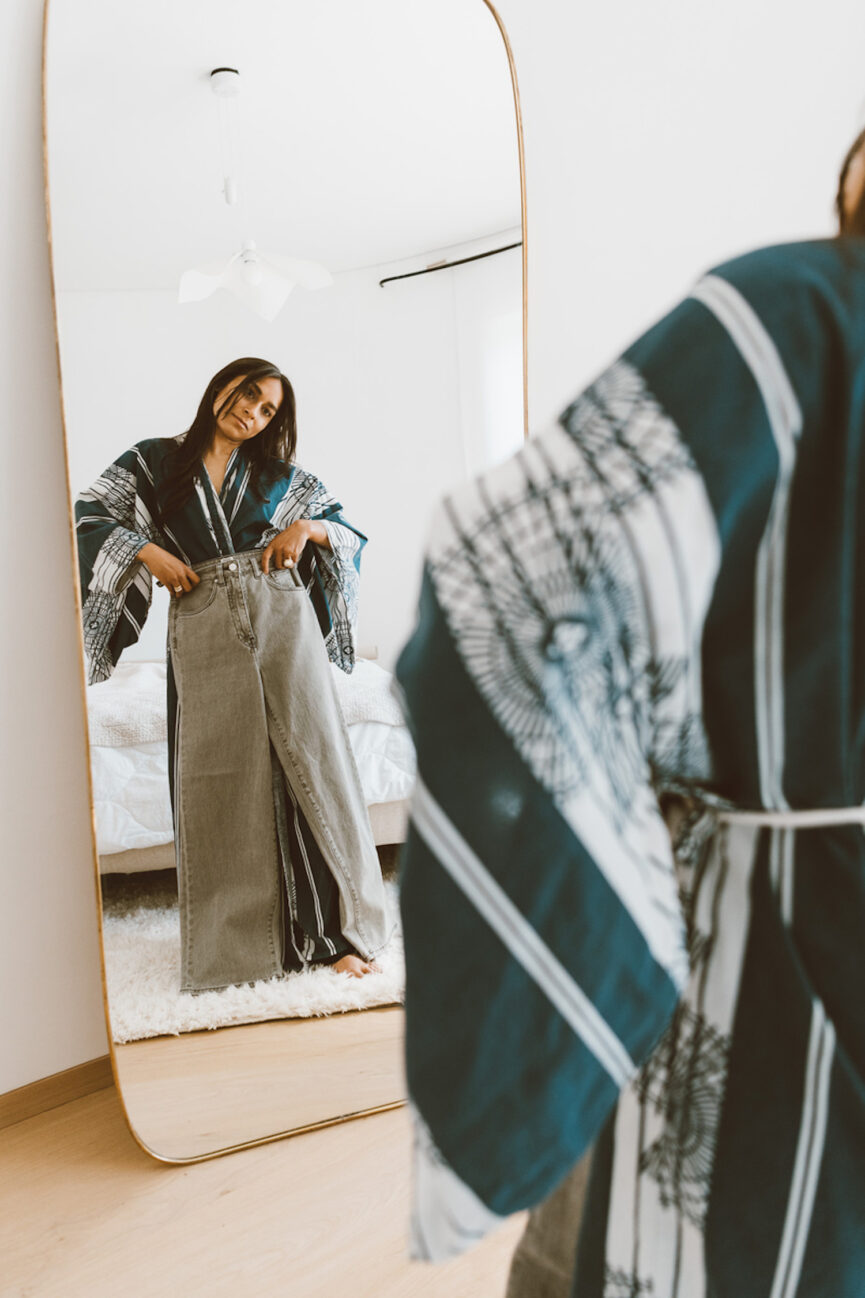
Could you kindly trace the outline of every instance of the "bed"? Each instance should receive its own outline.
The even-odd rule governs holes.
[[[119,664],[110,680],[88,687],[87,695],[98,856],[101,874],[128,873],[175,867],[175,859],[167,773],[166,667],[164,662],[131,661]],[[409,797],[415,778],[415,756],[412,742],[390,687],[391,675],[369,658],[360,656],[350,677],[332,665],[331,669],[365,794],[376,844],[380,846],[404,841]]]

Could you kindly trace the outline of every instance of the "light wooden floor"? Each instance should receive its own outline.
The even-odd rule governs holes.
[[[402,1041],[404,1014],[399,1006],[311,1019],[282,1020],[146,1040],[116,1047],[118,1071],[130,1119],[144,1145],[166,1158],[185,1158],[401,1100],[405,1097]]]
[[[498,1298],[503,1293],[509,1259],[522,1225],[517,1217],[472,1252],[441,1268],[407,1262],[405,1254],[408,1204],[409,1122],[405,1108],[199,1164],[173,1168],[153,1162],[135,1146],[124,1124],[115,1091],[107,1089],[0,1132],[0,1295],[4,1298],[304,1298]]]

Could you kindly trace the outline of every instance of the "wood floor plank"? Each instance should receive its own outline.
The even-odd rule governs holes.
[[[154,1163],[132,1143],[114,1091],[103,1091],[0,1132],[0,1294],[5,1298],[214,1298],[390,1298],[494,1298],[503,1293],[508,1262],[522,1225],[517,1217],[472,1252],[440,1268],[406,1261],[410,1132],[407,1111],[399,1110],[195,1165],[173,1167]]]

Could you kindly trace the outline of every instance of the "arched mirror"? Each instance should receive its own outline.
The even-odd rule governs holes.
[[[525,435],[525,232],[518,98],[507,38],[486,0],[127,0],[52,0],[46,16],[46,166],[68,467],[76,527],[106,991],[116,1077],[134,1135],[148,1151],[167,1161],[187,1161],[401,1103],[402,968],[395,880],[415,766],[412,745],[390,686],[393,662],[413,623],[424,536],[433,506],[446,489],[515,449]]]

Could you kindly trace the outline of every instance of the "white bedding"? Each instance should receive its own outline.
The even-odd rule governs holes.
[[[173,835],[168,791],[164,664],[134,662],[120,665],[110,680],[87,689],[98,852],[100,856],[170,843]],[[338,671],[338,695],[349,725],[349,735],[368,805],[408,798],[415,780],[415,755],[408,729],[398,721],[400,715],[390,691],[390,674],[371,662],[359,662],[350,678]]]

